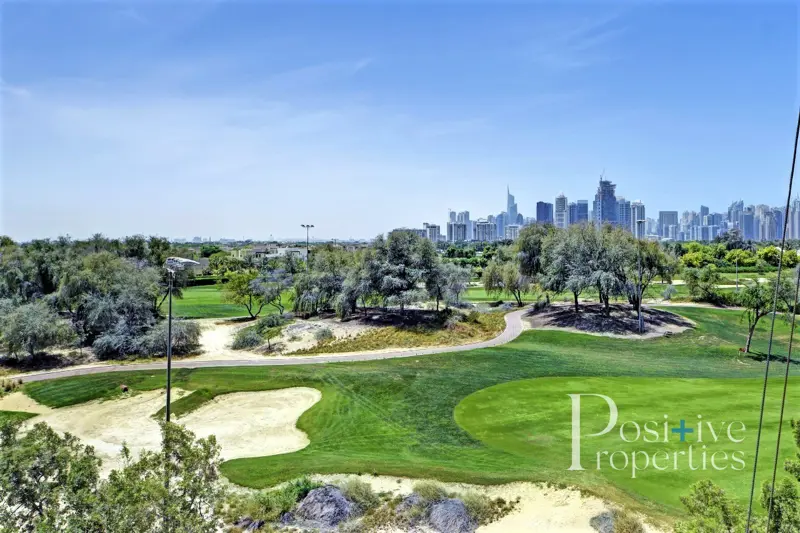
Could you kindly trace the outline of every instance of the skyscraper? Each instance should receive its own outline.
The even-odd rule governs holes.
[[[706,206],[701,205],[700,208],[700,214],[699,212],[700,218],[700,224],[703,224],[703,218],[709,214],[709,208]]]
[[[577,211],[578,211],[576,202],[570,202],[568,205],[568,210],[569,224],[571,225],[577,223]]]
[[[502,212],[496,216],[495,220],[497,232],[497,237],[502,240],[505,236],[505,227],[508,223],[507,212]]]
[[[594,209],[595,222],[600,225],[606,222],[613,224],[617,223],[617,200],[615,194],[616,185],[608,180],[603,180],[601,176],[595,198]]]
[[[554,216],[555,226],[559,228],[567,228],[569,221],[568,202],[566,197],[562,192],[555,200],[555,207]]]
[[[675,238],[674,235],[677,230],[673,230],[673,237],[670,236],[670,226],[678,227],[678,211],[659,211],[658,228],[659,226],[659,236],[663,238]]]
[[[588,200],[577,200],[577,217],[574,222],[571,219],[571,223],[583,223],[588,222],[589,218],[589,209]]]
[[[514,197],[510,192],[507,186],[507,209],[506,209],[508,224],[515,224],[517,221],[518,212],[518,208]]]
[[[631,213],[631,202],[626,200],[623,196],[617,199],[617,225],[620,227],[630,231],[631,229],[631,222],[632,218]]]
[[[536,205],[536,216],[537,222],[541,224],[553,222],[553,204],[539,201]]]
[[[638,200],[631,203],[631,231],[636,238],[644,238],[647,232],[646,213],[644,204],[639,200]],[[640,220],[645,222],[638,224]]]

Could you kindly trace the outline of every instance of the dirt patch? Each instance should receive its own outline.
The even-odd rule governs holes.
[[[442,483],[448,490],[462,493],[472,491],[479,492],[491,498],[502,498],[509,502],[520,498],[517,508],[512,512],[494,523],[479,527],[476,531],[484,533],[520,532],[524,531],[574,533],[597,533],[589,524],[593,517],[612,508],[608,503],[597,497],[585,496],[575,489],[559,489],[540,484],[519,482],[503,485],[489,486],[449,483]],[[421,480],[383,476],[327,475],[313,477],[321,482],[338,484],[348,479],[357,478],[370,484],[376,492],[387,492],[393,495],[409,495],[413,490],[413,484]],[[646,524],[644,529],[648,533],[660,533],[662,531]]]
[[[284,327],[280,337],[274,340],[280,347],[279,353],[287,354],[301,350],[307,350],[316,346],[317,342],[316,336],[317,332],[326,329],[330,330],[335,340],[354,338],[367,331],[375,329],[380,326],[363,321],[355,320],[343,321],[332,318],[321,318],[308,320],[298,320]]]
[[[197,410],[177,420],[201,438],[215,433],[224,459],[271,455],[299,450],[308,445],[308,437],[294,426],[299,416],[322,397],[318,390],[309,388],[291,388],[271,391],[236,393],[220,396]],[[48,410],[28,397],[28,408],[15,410],[43,413],[23,423],[23,430],[43,421],[59,432],[70,432],[95,449],[96,454],[103,462],[101,471],[104,476],[121,465],[120,451],[124,442],[135,457],[144,450],[159,450],[161,444],[160,427],[152,415],[164,406],[165,390],[142,392],[121,398],[103,401],[93,401],[69,407]],[[186,391],[173,389],[174,401],[185,395]],[[23,406],[24,400],[15,399],[15,405]]]
[[[645,329],[644,334],[638,334],[638,320],[636,310],[629,305],[612,304],[608,315],[601,304],[581,304],[579,313],[575,313],[574,305],[555,303],[540,310],[527,313],[523,319],[535,329],[555,329],[622,338],[649,338],[678,333],[694,327],[693,322],[674,313],[642,306]]]

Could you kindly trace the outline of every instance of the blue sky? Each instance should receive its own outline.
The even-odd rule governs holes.
[[[398,226],[419,227],[426,221],[444,223],[448,208],[470,211],[473,218],[503,211],[508,184],[524,215],[534,216],[536,200],[552,201],[561,190],[572,200],[592,198],[600,171],[617,184],[618,196],[645,201],[649,217],[661,210],[699,209],[701,203],[722,212],[733,199],[776,205],[784,203],[798,102],[798,4],[757,2],[598,3],[486,2],[285,3],[187,2],[88,3],[8,2],[2,4],[2,232],[20,239],[68,234],[81,238],[98,231],[111,236],[139,233],[183,237],[293,237],[302,235],[301,223],[313,223],[318,238],[370,237]]]

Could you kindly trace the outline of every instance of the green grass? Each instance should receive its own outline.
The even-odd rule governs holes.
[[[708,477],[741,502],[746,503],[749,495],[752,461],[738,463],[730,460],[734,453],[742,459],[753,456],[762,387],[761,379],[749,379],[567,378],[541,378],[500,384],[474,393],[462,401],[455,410],[456,421],[473,436],[488,446],[517,456],[521,464],[538,472],[561,478],[566,482],[602,486],[610,483],[641,499],[660,502],[676,513],[681,511],[680,497],[692,483]],[[571,463],[571,442],[572,402],[567,393],[587,393],[602,394],[612,398],[619,410],[619,419],[613,431],[598,437],[585,436],[603,431],[610,418],[609,405],[601,398],[582,398],[580,419],[584,435],[580,445],[582,471],[564,472]],[[758,486],[768,478],[775,450],[782,381],[776,379],[771,385],[760,458],[764,467]],[[664,415],[668,416],[668,429],[677,427],[682,418],[694,432],[686,435],[686,442],[680,442],[680,436],[669,432],[664,437]],[[780,465],[798,451],[789,431],[782,440]],[[800,398],[800,379],[795,377],[790,385],[789,405],[796,405]],[[712,423],[715,434],[704,425],[702,434],[697,433],[698,415],[704,423]],[[725,430],[730,422],[734,424],[731,434],[736,441],[729,439]],[[641,428],[648,422],[655,434],[645,434]],[[651,464],[654,454],[662,470],[656,470]],[[627,441],[621,439],[620,427],[624,422]],[[608,463],[611,452],[616,455],[614,468]],[[713,453],[718,469],[714,469],[710,461]],[[632,458],[634,453],[637,467],[634,473]],[[688,457],[690,447],[693,453],[691,466]],[[630,422],[639,424],[638,440],[636,427]]]
[[[690,398],[708,401],[711,389],[718,397],[717,406],[727,399],[735,409],[758,409],[759,399],[753,392],[763,376],[763,362],[737,352],[744,342],[745,325],[740,322],[741,312],[697,307],[670,308],[698,323],[695,330],[667,338],[627,340],[549,330],[527,331],[510,344],[481,350],[378,361],[299,366],[180,369],[173,374],[173,386],[202,393],[177,400],[174,407],[184,413],[210,397],[229,392],[277,389],[294,386],[314,387],[322,392],[322,400],[299,418],[298,427],[309,435],[310,445],[299,452],[274,456],[225,461],[223,471],[233,482],[250,487],[264,487],[309,473],[372,473],[480,483],[499,483],[520,480],[574,483],[604,497],[659,515],[672,517],[679,512],[673,500],[686,478],[674,478],[674,487],[662,497],[636,491],[636,485],[586,472],[584,476],[567,475],[568,464],[543,467],[542,460],[526,460],[511,450],[490,446],[458,425],[454,417],[458,404],[471,395],[494,385],[536,378],[576,377],[575,383],[585,383],[584,378],[626,378],[615,381],[616,392],[641,396],[642,378],[659,378],[651,382],[668,392],[670,383]],[[24,390],[35,399],[54,408],[119,394],[120,382],[140,391],[164,387],[164,373],[140,371],[87,376],[26,384]],[[687,398],[670,396],[658,404],[654,393],[645,405],[669,410],[677,417]],[[562,390],[563,397],[540,403],[535,409],[561,418],[568,391]],[[780,319],[776,324],[775,353],[784,353],[789,327]],[[768,320],[761,320],[753,349],[765,351]],[[713,389],[684,380],[717,379]],[[800,418],[796,402],[786,417]],[[772,366],[775,376],[784,372],[780,364]]]
[[[8,422],[20,422],[36,416],[36,413],[31,413],[15,411],[0,411],[0,426]]]
[[[221,285],[208,285],[187,287],[183,289],[183,298],[173,298],[173,312],[175,316],[186,318],[231,318],[249,316],[246,308],[242,305],[237,305],[223,302]],[[272,306],[265,306],[259,316],[276,313],[277,309]],[[283,299],[285,307],[291,310],[291,295],[287,292]],[[161,307],[162,312],[167,313],[168,304],[166,300]]]

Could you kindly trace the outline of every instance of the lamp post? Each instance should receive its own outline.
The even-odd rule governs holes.
[[[307,244],[306,267],[307,273],[309,269],[309,262],[310,255],[309,246],[309,233],[310,229],[316,227],[312,224],[301,224],[301,227],[305,228],[307,233],[307,240],[306,244]]]
[[[168,297],[169,301],[168,308],[167,362],[166,408],[166,422],[170,422],[171,377],[172,336],[172,295],[175,273],[184,269],[190,265],[198,265],[198,262],[188,259],[177,257],[168,257],[165,262],[164,267],[168,274]]]
[[[647,222],[644,220],[636,220],[637,227],[638,249],[638,255],[637,259],[638,267],[638,300],[637,298],[638,306],[638,323],[639,333],[642,334],[644,330],[644,323],[641,309],[643,293],[642,288],[642,273],[641,250],[641,240],[642,234],[641,225]]]

